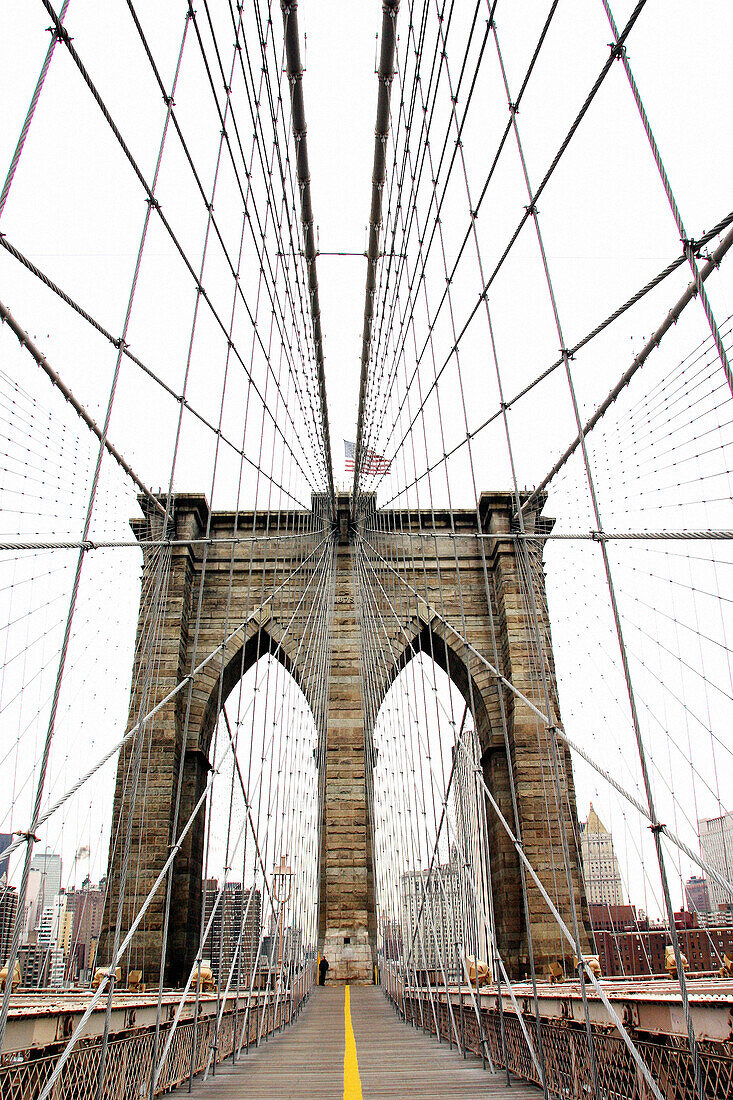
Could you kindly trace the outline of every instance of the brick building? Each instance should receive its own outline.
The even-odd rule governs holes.
[[[664,928],[651,928],[638,931],[620,931],[598,930],[594,933],[603,975],[609,977],[623,977],[665,973],[665,948],[671,943],[668,930]],[[694,928],[677,929],[681,950],[688,960],[690,973],[717,971],[721,965],[724,953],[733,958],[733,927]]]

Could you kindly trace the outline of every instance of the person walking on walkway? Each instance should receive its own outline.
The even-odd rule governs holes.
[[[319,964],[319,985],[324,986],[326,978],[327,971],[329,970],[329,965],[328,961],[325,957],[321,957]]]

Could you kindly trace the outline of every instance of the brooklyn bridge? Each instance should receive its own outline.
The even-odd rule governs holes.
[[[536,4],[440,0],[324,5],[294,0],[10,1],[2,9],[0,192],[0,635],[0,1098],[126,1100],[176,1091],[219,1097],[480,1097],[705,1100],[733,1095],[733,665],[727,630],[733,631],[733,416],[730,156],[733,14],[722,0],[698,7],[641,0],[549,0]]]

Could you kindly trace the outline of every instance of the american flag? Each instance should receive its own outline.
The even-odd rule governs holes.
[[[369,449],[363,450],[362,471],[365,475],[370,475],[385,474],[390,472],[390,462],[383,456]],[[353,472],[355,463],[355,454],[356,448],[354,443],[344,440],[345,462],[345,466],[346,472]]]

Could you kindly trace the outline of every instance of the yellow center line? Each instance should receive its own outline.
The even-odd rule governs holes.
[[[363,1100],[359,1073],[355,1038],[351,1020],[350,1001],[350,988],[348,983],[345,988],[345,1002],[344,1007],[345,1029],[344,1074],[344,1083],[343,1100]]]

